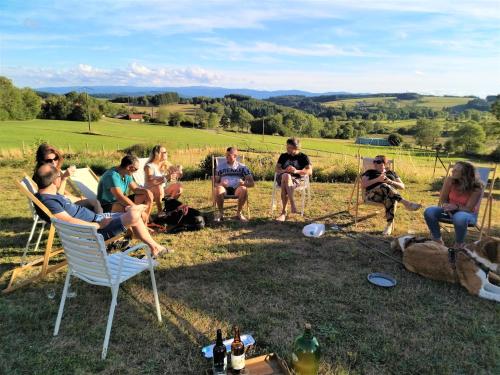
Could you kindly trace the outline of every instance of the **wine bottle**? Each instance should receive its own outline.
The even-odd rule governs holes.
[[[292,356],[293,367],[297,375],[317,375],[319,367],[320,349],[317,339],[313,336],[311,326],[310,324],[306,324],[305,327],[304,334],[296,339],[294,345]]]
[[[213,375],[225,375],[227,370],[227,355],[226,347],[223,343],[222,334],[221,329],[217,329],[217,334],[216,343],[213,349]]]
[[[233,374],[240,374],[245,368],[245,356],[244,345],[240,337],[240,332],[239,327],[235,326],[234,329],[234,340],[231,346],[231,365]]]

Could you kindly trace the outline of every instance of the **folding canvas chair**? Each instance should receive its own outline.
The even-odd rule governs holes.
[[[35,207],[31,199],[28,197],[27,199],[30,212],[32,216],[33,222],[31,230],[21,259],[21,265],[25,264],[26,259],[26,255],[32,239],[36,230],[37,225],[40,225],[40,231],[35,245],[34,252],[37,252],[45,228],[46,222],[41,218],[40,218],[35,209]],[[29,177],[25,176],[20,182],[24,187],[28,191],[32,194],[36,194],[38,189],[36,185]]]
[[[351,212],[351,207],[353,203],[353,198],[355,198],[354,204],[355,214],[354,212],[355,222],[355,226],[356,228],[359,218],[359,206],[363,204],[370,206],[377,206],[377,211],[373,214],[368,215],[362,218],[364,219],[370,218],[379,214],[380,210],[379,209],[380,207],[384,207],[383,203],[374,202],[366,199],[366,191],[361,185],[361,181],[363,173],[370,169],[373,169],[373,162],[374,158],[370,158],[358,157],[358,174],[355,181],[348,203],[348,212]],[[395,170],[395,164],[394,160],[388,160],[387,167],[388,169]],[[394,208],[394,213],[396,213],[397,203]],[[393,229],[395,226],[395,219],[393,223]]]
[[[294,193],[296,191],[301,193],[301,216],[304,216],[306,201],[306,197],[309,204],[311,197],[311,191],[310,178],[308,174],[302,178],[298,187],[294,189]],[[274,175],[272,195],[271,210],[271,216],[273,216],[275,211],[277,207],[278,198],[280,194],[281,188],[278,184],[277,179],[278,174],[276,172]]]
[[[497,164],[493,167],[479,167],[475,166],[475,168],[483,185],[483,187],[478,205],[476,206],[475,211],[478,215],[478,219],[476,224],[469,224],[469,227],[475,227],[479,232],[479,239],[481,239],[484,234],[488,235],[491,228],[492,209],[493,201],[492,191],[495,180]],[[483,199],[486,198],[486,203],[484,207],[484,212],[482,217],[481,224],[479,224],[479,213]],[[439,220],[441,224],[448,225],[453,225],[453,219],[443,218]],[[445,179],[448,177],[455,164],[450,163],[448,167]],[[488,221],[486,231],[485,228],[485,223],[488,216]],[[439,199],[438,205],[441,206],[443,202]]]
[[[139,169],[132,174],[134,180],[140,187],[144,187],[145,185],[145,175],[144,168],[147,163],[149,159],[150,158],[139,158]]]
[[[112,297],[105,335],[101,358],[106,358],[113,318],[120,284],[144,271],[149,270],[150,274],[154,297],[157,317],[161,323],[162,319],[154,272],[154,263],[147,245],[141,243],[123,252],[117,252],[110,255],[106,254],[106,246],[102,236],[98,233],[96,227],[90,226],[73,224],[52,218],[52,223],[55,227],[62,243],[68,264],[68,269],[54,330],[54,336],[58,335],[71,277],[73,276],[93,285],[109,287],[111,291]],[[140,249],[145,249],[147,259],[139,259],[128,255]]]
[[[85,198],[90,199],[97,199],[97,193],[98,189],[99,177],[93,172],[91,168],[86,167],[84,168],[77,168],[74,174],[70,178],[70,182]]]
[[[215,210],[216,206],[216,202],[214,193],[215,187],[215,179],[218,166],[222,162],[223,162],[227,159],[223,156],[215,157],[217,156],[212,156],[212,186],[211,195],[212,203]],[[251,218],[250,217],[249,196],[247,195],[246,207],[247,209],[247,218]],[[239,198],[235,195],[225,195],[224,200],[236,200]],[[244,156],[237,156],[237,161],[243,164],[244,160]]]
[[[51,222],[50,224],[48,236],[43,255],[27,263],[24,263],[13,269],[8,285],[1,293],[9,293],[30,283],[44,278],[49,273],[53,272],[66,265],[66,259],[52,264],[48,263],[53,258],[63,252],[63,249],[52,250],[55,233],[55,227]],[[15,180],[15,184],[19,187],[21,193],[29,199],[33,205],[38,207],[42,211],[50,218],[54,217],[47,207],[36,198],[32,191],[36,191],[39,189],[34,182],[26,175],[23,180],[28,181],[30,188],[22,182]],[[19,282],[14,283],[14,281],[18,279],[20,275],[41,265],[41,271]],[[123,236],[121,234],[106,241],[106,244],[111,244]]]

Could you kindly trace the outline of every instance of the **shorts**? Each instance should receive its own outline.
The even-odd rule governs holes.
[[[292,186],[294,189],[300,186],[303,180],[303,178],[294,176],[295,175],[291,175],[292,181]],[[282,177],[284,173],[280,174],[278,174],[276,178],[277,184],[277,185],[281,187]]]
[[[225,195],[228,196],[234,196],[235,194],[236,188],[232,187],[225,187],[226,192]]]
[[[114,203],[118,203],[116,201],[114,202],[110,202],[106,203],[100,202],[104,213],[108,213],[112,212],[112,207]],[[128,196],[129,199],[133,201],[135,200],[135,194],[132,194]]]
[[[102,235],[105,241],[118,235],[125,232],[128,229],[123,225],[121,217],[124,213],[106,213],[108,214],[97,215],[96,222],[100,222],[103,218],[111,217],[112,219],[110,223],[105,227],[97,230],[98,233]]]

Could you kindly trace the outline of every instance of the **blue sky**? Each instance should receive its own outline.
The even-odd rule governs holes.
[[[145,0],[27,1],[1,0],[0,5],[0,74],[11,78],[16,85],[34,87],[80,85],[188,86],[199,85],[264,89],[300,89],[312,91],[389,92],[411,91],[435,94],[480,95],[500,93],[500,0],[450,1],[363,0],[351,1],[225,1],[159,1]]]

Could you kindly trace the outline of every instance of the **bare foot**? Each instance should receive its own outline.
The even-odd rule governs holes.
[[[284,222],[286,219],[286,213],[282,213],[281,215],[276,218],[276,221],[280,222]]]
[[[441,239],[433,239],[432,241],[437,243],[441,245],[444,245],[444,241]]]
[[[298,213],[298,211],[296,207],[297,206],[291,206],[291,213],[294,214]]]
[[[415,211],[419,210],[422,206],[422,205],[417,203],[406,201],[402,201],[403,204],[406,209],[410,211]]]
[[[238,213],[237,216],[238,219],[242,222],[248,222],[248,220],[242,213]]]

